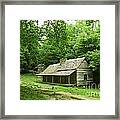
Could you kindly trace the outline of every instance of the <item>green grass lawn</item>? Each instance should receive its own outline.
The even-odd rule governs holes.
[[[80,87],[70,87],[70,86],[68,87],[55,84],[57,85],[54,85],[46,83],[42,83],[41,79],[35,75],[30,73],[26,74],[22,74],[21,76],[20,89],[20,99],[23,100],[64,100],[85,99],[92,100],[90,99],[94,100],[92,99],[99,100],[100,98],[100,90],[98,89],[87,89]]]

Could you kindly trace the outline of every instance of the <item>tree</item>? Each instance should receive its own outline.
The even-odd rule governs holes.
[[[67,57],[72,58],[83,57],[83,56],[87,58],[87,59],[90,64],[90,68],[94,70],[96,70],[98,66],[99,65],[97,65],[99,62],[96,64],[96,61],[93,59],[97,59],[97,61],[99,61],[100,57],[100,28],[99,21],[97,20],[77,20],[75,24],[67,24],[66,30],[67,36],[68,47],[67,48],[68,52],[67,53]],[[93,57],[97,57],[93,55],[97,55],[96,54],[98,55],[97,58],[92,59],[91,54]]]
[[[41,62],[47,65],[52,64],[60,61],[59,60],[59,59],[65,56],[66,52],[66,43],[67,45],[66,36],[67,38],[66,33],[66,25],[65,21],[61,20],[46,20],[48,21],[44,21],[44,23],[41,28],[41,32],[42,30],[44,34],[40,35],[41,37],[42,38],[43,38],[43,35],[45,39],[42,39],[42,45],[41,46],[40,50]]]
[[[38,21],[30,20],[21,20],[20,23],[20,67],[25,69],[28,70],[32,69],[38,64],[39,58],[39,46],[38,39],[39,41],[40,28],[38,26]]]
[[[21,46],[20,50],[21,54],[20,58],[21,62],[21,67],[27,69],[32,69],[39,64],[39,63],[44,64],[47,66],[51,64],[58,63],[61,58],[73,59],[74,58],[82,57],[84,56],[88,62],[91,69],[96,72],[99,73],[100,67],[100,25],[98,20],[77,20],[73,23],[68,20],[69,21],[59,20],[50,20],[44,21],[44,24],[40,27],[38,27],[38,21],[26,20],[21,20],[20,23],[20,38]]]
[[[58,62],[60,58],[64,58],[64,57],[68,59],[73,58],[83,57],[83,56],[87,58],[87,59],[90,64],[90,68],[94,70],[96,70],[98,66],[91,56],[90,55],[92,54],[94,56],[93,54],[99,53],[100,49],[100,28],[99,21],[97,20],[75,20],[77,21],[73,24],[69,23],[69,21],[57,20],[47,20],[49,21],[44,21],[44,25],[42,25],[41,30],[42,31],[41,37],[42,44],[40,50],[41,58],[41,62],[42,62],[47,65],[51,64],[56,63]],[[98,59],[99,61],[99,57],[97,57]],[[101,54],[96,54],[99,55]]]
[[[89,66],[92,70],[93,68],[93,71],[97,70],[99,68],[100,64],[100,51],[98,50],[94,50],[92,51],[88,51],[86,55],[87,61],[89,62]]]

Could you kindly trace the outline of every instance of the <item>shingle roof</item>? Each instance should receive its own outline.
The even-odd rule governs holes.
[[[70,59],[65,61],[65,64],[60,65],[58,66],[58,70],[67,70],[76,69],[82,62],[85,58],[78,58],[76,59]]]
[[[53,75],[57,74],[58,75],[63,74],[61,75],[65,74],[68,75],[74,71],[71,70],[75,70],[78,69],[76,68],[80,66],[79,65],[83,62],[85,58],[84,57],[82,58],[72,59],[66,60],[64,64],[56,63],[58,64],[49,65],[44,71],[37,75]]]
[[[59,64],[60,63],[56,64],[50,65],[41,73],[49,73],[47,74],[52,73],[53,73],[57,71]]]

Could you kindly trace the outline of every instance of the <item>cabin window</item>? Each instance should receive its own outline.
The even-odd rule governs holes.
[[[87,80],[87,74],[84,74],[84,80]]]
[[[91,72],[88,74],[88,78],[93,78],[93,76]]]

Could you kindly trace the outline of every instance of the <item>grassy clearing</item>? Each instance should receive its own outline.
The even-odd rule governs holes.
[[[100,93],[99,89],[87,89],[79,87],[68,87],[56,85],[54,85],[42,83],[38,77],[32,74],[23,74],[22,76],[21,74],[21,78],[20,93],[20,99],[23,100],[55,100],[53,99],[58,100],[66,100],[70,99],[68,100],[75,99],[79,98],[83,99],[81,98],[90,99],[99,99],[100,97]],[[76,97],[73,96],[78,96]]]

